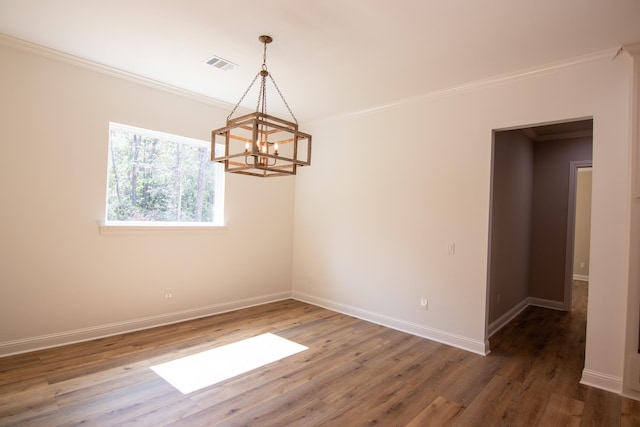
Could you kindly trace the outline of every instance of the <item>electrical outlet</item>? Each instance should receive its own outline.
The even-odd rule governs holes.
[[[422,309],[424,310],[428,310],[428,299],[426,298],[421,298],[420,304]]]
[[[449,243],[447,246],[447,253],[450,255],[454,255],[455,253],[455,243]]]
[[[164,292],[164,298],[167,299],[172,298],[172,289],[170,288],[166,288]]]

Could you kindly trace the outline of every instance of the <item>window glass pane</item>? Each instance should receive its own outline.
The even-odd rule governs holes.
[[[106,222],[131,222],[214,223],[211,225],[222,225],[224,174],[220,164],[210,161],[210,146],[207,142],[111,123],[110,128]]]

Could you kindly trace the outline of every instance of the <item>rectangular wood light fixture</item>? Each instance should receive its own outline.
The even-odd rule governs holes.
[[[311,135],[298,130],[298,124],[296,119],[266,66],[266,47],[273,39],[269,36],[260,36],[259,40],[264,44],[263,62],[262,67],[227,118],[226,126],[212,131],[212,147],[211,151],[212,161],[223,163],[227,172],[263,177],[295,175],[298,167],[310,165],[311,155]],[[290,121],[267,114],[266,97],[267,76],[268,76],[294,120]],[[261,82],[256,112],[235,118],[231,117],[259,77]],[[223,144],[225,153],[216,152],[216,144]]]
[[[299,131],[296,123],[258,112],[232,119],[228,119],[226,127],[212,131],[212,154],[216,143],[224,143],[224,155],[216,156],[211,160],[224,163],[226,172],[236,173],[264,177],[269,177],[296,174],[297,167],[310,165],[311,149],[311,135]]]

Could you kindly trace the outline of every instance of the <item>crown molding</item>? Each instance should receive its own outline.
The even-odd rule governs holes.
[[[585,64],[605,60],[614,60],[622,48],[624,47],[616,47],[566,59],[561,61],[550,63],[524,70],[470,82],[435,91],[424,93],[414,96],[405,98],[389,103],[340,115],[333,116],[326,119],[320,119],[313,122],[321,122],[331,120],[339,120],[369,115],[397,108],[406,105],[430,99],[436,99],[516,81],[553,73]],[[634,49],[637,46],[640,50],[640,43],[632,45],[625,45],[624,48]]]
[[[43,57],[109,76],[173,94],[227,110],[233,109],[233,105],[217,99],[171,85],[149,78],[86,59],[54,49],[50,48],[0,33],[0,44],[12,48],[28,52]]]
[[[447,88],[400,99],[396,101],[344,114],[313,120],[311,123],[359,117],[397,108],[401,106],[429,99],[435,99],[510,82],[555,72],[576,66],[605,59],[614,59],[623,51],[634,58],[640,55],[640,42],[637,42],[560,61],[516,72],[479,80]],[[60,51],[0,33],[0,45],[29,52],[37,55],[124,80],[139,84],[224,109],[231,109],[233,105],[223,101],[139,75]]]

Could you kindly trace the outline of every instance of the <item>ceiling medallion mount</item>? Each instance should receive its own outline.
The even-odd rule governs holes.
[[[212,161],[224,163],[226,172],[262,177],[295,175],[298,167],[310,165],[311,151],[311,135],[298,131],[298,122],[275,82],[273,75],[267,70],[266,59],[267,45],[273,41],[272,36],[262,35],[258,38],[263,45],[263,62],[261,68],[227,118],[226,126],[212,131]],[[292,117],[293,122],[267,114],[266,94],[267,76]],[[259,95],[255,112],[235,118],[231,118],[258,78],[260,81]],[[225,153],[216,153],[216,143],[223,143]]]

